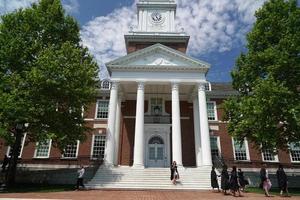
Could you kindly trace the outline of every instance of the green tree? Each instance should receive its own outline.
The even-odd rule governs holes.
[[[287,150],[289,143],[300,141],[300,53],[300,10],[297,6],[296,0],[269,0],[257,11],[255,15],[257,19],[252,30],[247,36],[247,53],[240,55],[236,62],[236,66],[232,72],[233,86],[240,94],[228,100],[224,104],[227,121],[229,119],[228,130],[231,135],[241,141],[246,137],[250,141],[254,143],[259,149],[262,144],[262,148]]]
[[[86,108],[94,97],[98,80],[98,67],[86,49],[80,44],[79,27],[76,21],[71,17],[66,15],[59,0],[42,0],[37,4],[33,4],[31,8],[23,9],[1,16],[0,29],[0,135],[12,148],[7,181],[8,185],[14,184],[17,161],[22,137],[26,131],[26,138],[33,142],[52,139],[52,143],[62,151],[66,145],[74,143],[78,140],[85,140],[84,132],[89,130],[83,120],[82,109]]]

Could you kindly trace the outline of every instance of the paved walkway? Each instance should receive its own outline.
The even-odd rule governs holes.
[[[35,199],[57,199],[88,200],[137,200],[195,200],[202,199],[206,200],[213,199],[233,199],[234,197],[229,195],[225,196],[222,194],[209,191],[170,191],[172,190],[164,191],[151,190],[147,191],[127,191],[123,190],[119,191],[115,190],[90,190],[88,191],[72,191],[62,192],[40,193],[20,193],[0,194],[0,200],[7,200],[20,199],[24,200]],[[281,199],[298,199],[300,200],[300,196],[297,197],[285,198],[279,196],[275,196],[271,198],[267,198],[260,194],[249,193],[245,193],[243,197],[234,199],[247,199],[251,200],[256,199],[270,199],[274,200]]]

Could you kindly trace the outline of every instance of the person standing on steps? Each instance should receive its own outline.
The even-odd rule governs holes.
[[[171,173],[171,174],[170,178],[173,184],[176,185],[176,180],[179,179],[179,174],[177,169],[177,165],[176,161],[173,161],[173,162],[170,169]]]
[[[211,186],[213,190],[213,192],[216,187],[218,190],[219,193],[220,191],[218,182],[218,178],[216,177],[218,177],[215,170],[215,168],[213,165],[211,172]]]
[[[84,167],[82,164],[81,167],[77,172],[78,173],[77,180],[77,185],[76,189],[79,190],[80,186],[83,188],[85,188],[84,184],[83,183],[83,179],[85,171]]]

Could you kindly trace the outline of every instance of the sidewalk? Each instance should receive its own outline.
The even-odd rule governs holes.
[[[234,197],[230,195],[225,196],[221,193],[216,193],[209,191],[170,191],[172,190],[164,191],[153,190],[141,191],[127,191],[123,190],[119,191],[115,190],[89,190],[87,191],[73,191],[61,192],[39,193],[18,193],[0,194],[0,200],[25,199],[61,199],[84,200],[140,200],[180,200],[215,199],[233,199]],[[278,196],[275,196],[271,198],[267,198],[261,194],[249,193],[245,193],[243,197],[239,198],[237,197],[234,199],[247,199],[251,200],[256,199],[270,199],[274,200],[281,199],[298,199],[300,200],[300,196],[290,197],[292,198],[286,198]]]

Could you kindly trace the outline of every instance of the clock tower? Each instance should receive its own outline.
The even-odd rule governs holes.
[[[175,25],[176,5],[175,0],[139,0],[137,4],[137,8],[138,24],[137,30],[132,30],[125,36],[126,48],[128,53],[139,50],[157,43],[160,43],[164,45],[180,51],[185,53],[188,44],[189,38],[183,30],[177,31]]]

